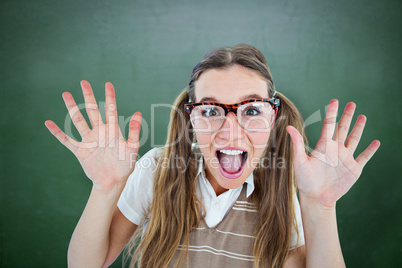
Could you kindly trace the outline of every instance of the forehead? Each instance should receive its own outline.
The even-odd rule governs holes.
[[[205,101],[213,101],[228,104],[236,103],[253,98],[268,98],[268,85],[266,80],[257,72],[239,65],[235,65],[225,69],[211,69],[202,73],[195,83],[195,90],[196,102]]]

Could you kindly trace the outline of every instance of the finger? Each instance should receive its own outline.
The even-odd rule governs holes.
[[[371,158],[373,156],[380,146],[380,142],[378,140],[374,140],[356,159],[356,162],[363,168],[366,164]]]
[[[286,129],[290,136],[292,141],[293,155],[293,159],[294,165],[297,165],[303,163],[307,158],[307,156],[304,147],[304,142],[302,137],[298,130],[292,126],[287,126]]]
[[[74,124],[81,136],[82,137],[86,135],[90,130],[87,123],[85,119],[82,115],[74,100],[73,96],[68,92],[64,92],[62,96],[71,118]]]
[[[142,115],[140,112],[136,112],[132,117],[130,121],[129,128],[128,140],[127,141],[129,147],[134,148],[139,148],[139,137],[141,126]]]
[[[345,146],[353,152],[355,151],[361,138],[366,121],[366,117],[364,115],[360,115],[357,119],[355,124],[351,132],[347,138],[345,144]]]
[[[76,149],[78,146],[78,142],[72,139],[63,132],[53,121],[49,120],[48,119],[45,123],[45,125],[52,134],[66,147],[71,151],[74,153]]]
[[[324,120],[323,127],[321,133],[320,138],[325,139],[332,139],[334,133],[338,108],[338,100],[334,99],[332,100],[331,100],[328,106],[326,115]]]
[[[108,123],[115,124],[118,122],[117,109],[115,96],[115,92],[114,88],[112,84],[108,82],[105,86],[105,95],[106,99],[105,106],[105,117],[106,115],[105,122]]]
[[[346,105],[346,106],[342,116],[337,126],[335,131],[334,140],[339,142],[344,143],[348,133],[353,116],[355,111],[356,105],[355,103],[351,102]]]
[[[100,114],[97,103],[90,85],[89,82],[85,81],[81,81],[81,85],[85,101],[85,105],[88,116],[91,123],[92,128],[94,128],[102,124],[102,120]]]

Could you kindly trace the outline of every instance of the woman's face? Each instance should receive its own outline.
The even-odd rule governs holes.
[[[240,187],[254,170],[260,159],[264,151],[268,141],[270,133],[270,129],[260,132],[250,132],[244,129],[239,123],[235,114],[231,112],[229,112],[223,125],[218,131],[209,134],[201,133],[196,133],[198,144],[203,155],[206,168],[206,175],[217,195],[221,194],[228,189],[232,189]],[[195,94],[196,98],[195,102],[216,102],[226,104],[232,104],[251,99],[260,98],[268,98],[268,91],[267,81],[262,78],[257,72],[239,65],[235,65],[227,69],[211,69],[202,73],[195,83]],[[236,150],[244,151],[248,154],[243,153],[236,155]]]

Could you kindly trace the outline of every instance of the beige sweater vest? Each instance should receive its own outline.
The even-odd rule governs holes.
[[[246,195],[246,187],[243,188],[237,200],[229,212],[219,224],[213,228],[209,228],[204,221],[190,234],[190,238],[188,252],[188,267],[228,267],[232,268],[237,267],[254,267],[253,246],[255,235],[255,227],[257,223],[258,213],[254,205],[248,202]],[[182,249],[181,245],[179,248],[168,267],[174,267]]]

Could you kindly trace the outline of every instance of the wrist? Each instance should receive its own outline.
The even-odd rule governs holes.
[[[325,204],[318,198],[311,197],[303,194],[299,192],[300,205],[301,209],[304,214],[308,214],[310,219],[325,219],[333,217],[336,213],[336,203],[330,204],[332,205]]]
[[[114,184],[106,186],[108,187],[98,185],[94,183],[92,187],[92,192],[98,195],[104,196],[108,198],[119,198],[125,186],[126,182],[126,180],[118,182],[117,182]]]

